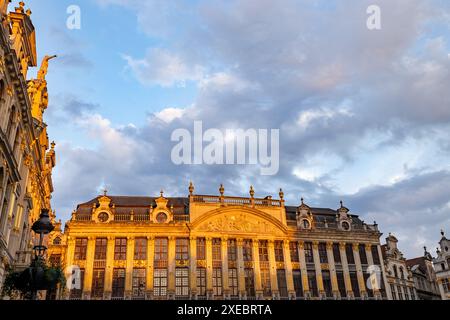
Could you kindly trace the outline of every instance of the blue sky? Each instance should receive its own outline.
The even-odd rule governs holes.
[[[444,0],[366,0],[329,1],[311,0],[149,1],[125,0],[28,0],[25,5],[33,10],[32,18],[36,28],[39,55],[58,54],[58,59],[52,60],[47,79],[50,93],[50,104],[45,115],[50,137],[57,142],[58,164],[54,171],[53,205],[59,217],[67,220],[76,204],[92,199],[105,185],[111,194],[156,195],[162,187],[169,196],[186,196],[189,180],[193,180],[198,193],[216,194],[219,184],[224,183],[227,194],[246,195],[252,183],[258,196],[276,195],[281,186],[290,205],[297,205],[302,195],[309,205],[337,208],[341,198],[350,209],[368,222],[377,221],[384,233],[393,232],[401,241],[401,249],[410,256],[421,255],[423,245],[435,248],[441,227],[450,233],[450,144],[448,140],[450,129],[450,5]],[[176,166],[170,160],[170,135],[177,127],[192,130],[194,120],[202,120],[205,128],[280,128],[280,169],[277,175],[269,177],[261,176],[257,167],[251,165],[231,166]],[[381,7],[382,30],[370,31],[366,28],[366,9],[372,3]],[[67,7],[76,4],[81,8],[81,30],[66,29]]]

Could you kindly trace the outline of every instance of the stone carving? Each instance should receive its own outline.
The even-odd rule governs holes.
[[[226,214],[221,216],[203,223],[199,226],[198,230],[202,231],[217,232],[244,232],[267,233],[274,234],[281,232],[269,222],[253,217],[251,217],[246,214]]]

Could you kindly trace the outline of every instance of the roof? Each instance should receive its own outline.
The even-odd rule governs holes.
[[[424,272],[426,272],[427,268],[426,267],[426,262],[425,264],[426,258],[424,257],[419,257],[415,258],[406,260],[406,265],[411,268],[415,267],[413,266],[417,266]]]

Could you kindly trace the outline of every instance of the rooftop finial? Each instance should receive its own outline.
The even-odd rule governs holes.
[[[220,195],[223,196],[224,194],[224,188],[223,184],[220,184],[219,191]]]
[[[53,140],[51,143],[51,149],[54,149],[56,144],[55,143]]]
[[[443,229],[442,228],[440,232],[442,236],[443,238],[445,234]]]
[[[283,200],[284,197],[284,193],[281,187],[279,190],[279,194],[280,200]]]
[[[250,187],[249,193],[252,199],[254,196],[255,192],[252,185]]]
[[[163,197],[163,189],[161,189],[160,192],[160,196]]]
[[[304,199],[305,198],[301,197],[301,202],[302,206],[304,203]]]
[[[190,181],[189,188],[189,194],[192,195],[193,195],[194,190],[194,186],[192,182],[193,181]]]
[[[106,186],[103,191],[104,196],[108,195],[107,194],[107,191]]]
[[[343,207],[343,202],[344,201],[340,200],[340,205],[342,209]]]

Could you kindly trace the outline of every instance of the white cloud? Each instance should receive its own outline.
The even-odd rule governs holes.
[[[165,122],[165,123],[169,123],[176,119],[181,118],[186,113],[186,109],[177,108],[173,108],[169,107],[162,110],[154,114],[156,118]]]

